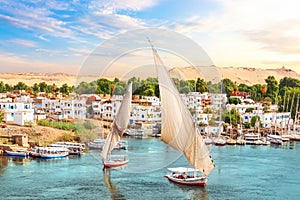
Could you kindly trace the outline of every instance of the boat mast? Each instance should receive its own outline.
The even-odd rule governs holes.
[[[298,117],[298,113],[299,99],[299,94],[298,94],[296,106],[295,111],[294,121],[293,126],[293,132],[295,133],[296,122]]]
[[[286,89],[285,91],[284,100],[283,105],[282,116],[281,129],[281,134],[282,134],[284,126],[283,125],[283,113],[285,112],[285,108],[286,94]]]
[[[196,152],[197,148],[196,149],[197,141],[197,126],[195,121],[194,125],[195,127],[195,134],[194,149],[194,178],[195,178],[197,174],[196,169],[196,156],[197,156]]]
[[[291,114],[294,102],[295,93],[293,94],[292,103],[291,104],[289,117],[287,127],[288,131],[288,135],[290,132],[290,124],[289,126],[291,118]]]

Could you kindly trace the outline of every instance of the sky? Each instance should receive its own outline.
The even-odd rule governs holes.
[[[0,0],[0,73],[15,72],[36,72],[77,74],[80,69],[92,52],[108,40],[130,31],[148,28],[154,28],[170,30],[188,37],[202,47],[216,66],[225,67],[231,67],[280,68],[284,66],[300,73],[300,14],[298,1],[282,0],[191,0],[187,1],[181,0],[52,0],[46,1],[42,0]]]

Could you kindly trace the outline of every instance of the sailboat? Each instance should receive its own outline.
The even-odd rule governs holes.
[[[124,96],[116,117],[112,124],[112,126],[110,132],[109,132],[104,145],[103,148],[101,155],[104,167],[105,168],[110,168],[122,166],[128,163],[128,160],[126,155],[118,155],[112,156],[111,154],[112,150],[116,147],[127,127],[129,122],[131,109],[132,91],[132,82],[131,82],[128,87],[126,94]]]
[[[207,147],[203,141],[200,131],[196,127],[196,125],[193,121],[191,114],[182,100],[179,93],[171,79],[166,68],[150,40],[148,40],[151,46],[158,77],[162,113],[161,120],[162,118],[161,140],[176,150],[183,152],[188,162],[194,166],[194,168],[169,168],[170,173],[164,176],[170,181],[178,184],[198,186],[205,186],[208,179],[208,176],[215,167],[212,161]]]

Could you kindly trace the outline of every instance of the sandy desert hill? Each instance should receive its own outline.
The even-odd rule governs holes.
[[[81,82],[75,75],[71,75],[62,73],[52,73],[54,74],[48,73],[0,73],[0,81],[2,81],[6,84],[7,83],[13,85],[17,84],[19,82],[23,82],[28,85],[31,86],[35,83],[46,82],[47,84],[51,84],[55,83],[57,86],[61,86],[62,84],[66,83],[69,85],[76,85]],[[95,77],[91,77],[85,76],[87,77],[81,77],[85,80],[89,82],[95,79]]]
[[[196,68],[192,67],[178,68],[174,68],[170,71],[171,77],[176,77],[182,79],[189,79],[194,80],[199,77],[201,77],[208,81],[212,81],[215,82],[219,80],[224,78],[228,78],[235,82],[239,83],[244,83],[248,85],[259,84],[265,84],[265,79],[269,76],[273,76],[277,79],[278,83],[282,78],[286,77],[290,77],[300,79],[300,74],[290,69],[284,68],[284,67],[276,69],[268,69],[254,68],[232,67],[217,67],[211,66],[213,67],[202,67]]]
[[[264,84],[267,77],[271,75],[275,77],[278,81],[284,77],[290,77],[300,79],[300,75],[294,71],[283,67],[276,69],[247,68],[237,67],[202,67],[198,68],[190,67],[185,67],[181,68],[174,68],[170,70],[171,77],[176,77],[180,79],[187,79],[194,80],[199,77],[203,78],[207,81],[212,80],[210,81],[216,82],[220,80],[220,78],[228,78],[239,83],[244,83],[249,85],[258,84],[256,83]],[[23,82],[28,85],[32,85],[35,83],[46,82],[47,84],[51,84],[55,83],[56,85],[60,86],[65,83],[69,85],[76,85],[83,80],[89,82],[98,78],[97,77],[89,76],[81,77],[79,80],[77,76],[60,73],[51,74],[47,73],[2,73],[0,76],[0,81],[13,85],[17,84],[19,82]],[[146,78],[145,76],[140,78]]]

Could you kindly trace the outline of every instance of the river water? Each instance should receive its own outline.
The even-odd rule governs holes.
[[[300,199],[300,143],[293,142],[283,146],[235,146],[213,147],[211,151],[212,158],[217,167],[210,175],[206,188],[180,186],[170,182],[164,176],[167,171],[167,167],[187,166],[187,162],[184,157],[167,146],[157,138],[139,139],[128,138],[129,148],[126,152],[130,161],[124,169],[103,171],[99,151],[91,151],[80,157],[70,157],[62,159],[50,160],[13,158],[4,156],[0,157],[0,199],[109,199],[234,199]],[[124,152],[117,152],[123,154]]]

